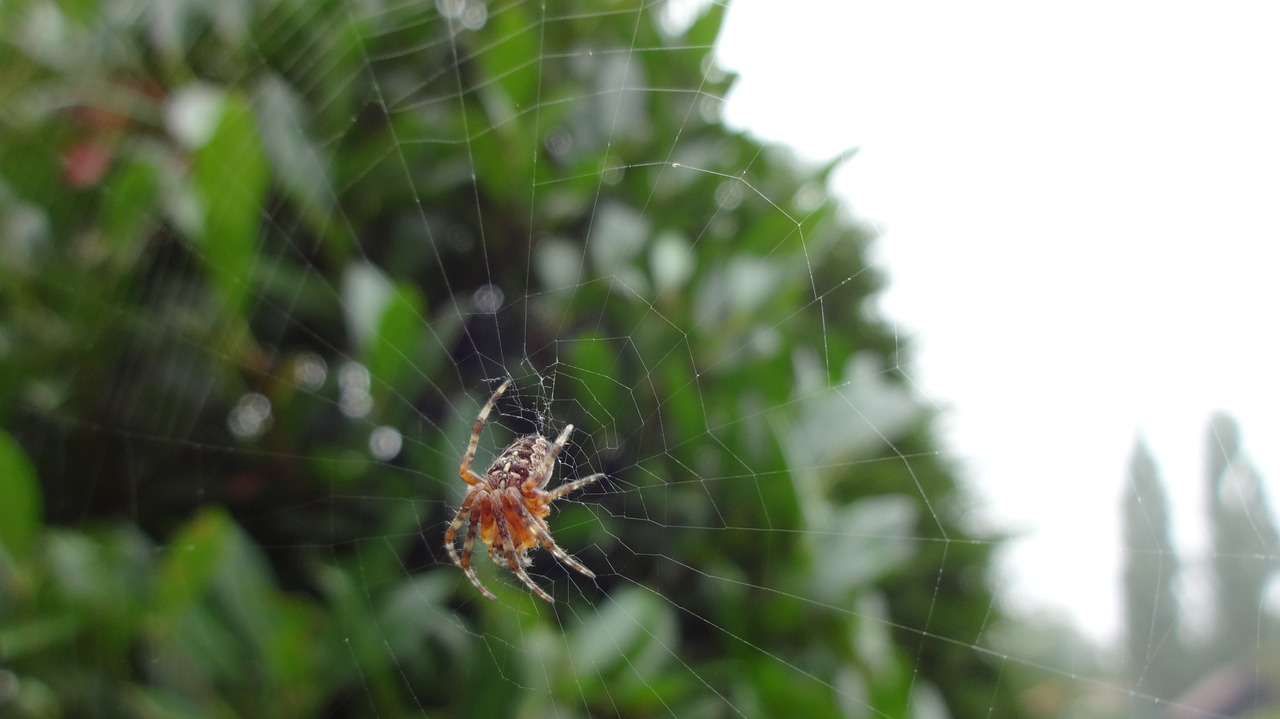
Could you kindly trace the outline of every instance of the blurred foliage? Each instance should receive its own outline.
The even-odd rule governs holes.
[[[0,417],[12,438],[0,442],[0,698],[7,716],[764,716],[1020,716],[985,641],[1000,616],[986,576],[994,543],[967,530],[968,509],[922,409],[894,368],[906,348],[874,312],[881,277],[866,264],[867,239],[826,196],[829,167],[807,168],[721,123],[717,110],[732,80],[709,63],[725,7],[711,4],[690,26],[673,30],[660,5],[612,4],[596,13],[555,4],[395,3],[283,0],[223,3],[5,0],[0,14]],[[522,385],[551,384],[545,410],[582,428],[564,464],[598,464],[611,478],[555,515],[557,536],[599,574],[596,583],[570,578],[541,556],[537,571],[566,601],[544,606],[517,584],[489,580],[500,601],[481,602],[438,544],[462,490],[455,473],[478,399],[508,372]],[[403,428],[404,449],[378,458],[379,427]],[[543,428],[504,403],[505,422]]]
[[[1132,707],[1139,702],[1117,665],[1115,653],[1082,634],[1069,617],[1059,612],[1041,610],[1024,612],[997,628],[992,639],[993,648],[1011,659],[1002,680],[1009,691],[1017,694],[1019,702],[1030,716],[1070,719],[1117,719],[1133,717]],[[1142,711],[1153,703],[1148,700]]]

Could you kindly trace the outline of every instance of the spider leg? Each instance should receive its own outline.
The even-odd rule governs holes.
[[[554,501],[563,496],[595,482],[605,477],[605,473],[598,473],[561,485],[546,495],[545,501],[549,503]]]
[[[461,526],[464,519],[471,510],[478,493],[468,492],[462,504],[445,532],[444,541],[447,552],[455,565],[461,567],[462,565],[456,552],[455,541],[457,531]]]
[[[481,512],[478,502],[472,509],[468,527],[468,532],[464,542],[463,553],[462,557],[463,561],[462,567],[467,577],[478,591],[487,598],[491,600],[496,600],[496,596],[491,593],[480,581],[476,575],[471,562],[474,538],[477,532],[477,528],[480,522]]]
[[[533,485],[540,489],[545,487],[550,480],[554,471],[555,463],[569,436],[575,427],[568,423],[554,442],[536,471],[530,475],[531,480],[536,477],[540,480]]]
[[[466,452],[461,460],[460,477],[469,484],[476,485],[476,475],[470,471],[478,445],[481,433],[485,425],[487,418],[497,401],[510,385],[512,380],[508,378],[493,394],[480,412],[474,423]]]
[[[522,502],[519,507],[528,520],[532,531],[541,543],[545,547],[560,561],[589,578],[594,578],[595,574],[577,560],[560,548],[546,529],[545,521],[540,518],[534,516],[532,512]]]
[[[446,533],[445,538],[446,548],[453,563],[461,568],[474,587],[490,600],[497,599],[478,579],[471,564],[474,539],[480,519],[480,504],[476,501],[480,496],[478,492],[468,494]],[[457,531],[462,524],[464,515],[469,519],[464,541],[461,558],[457,555],[454,542]]]
[[[527,573],[515,547],[506,518],[505,512],[497,512],[495,517],[502,546],[505,549],[510,567],[525,585],[541,598],[549,603],[554,603],[554,599],[531,579]],[[523,509],[523,502],[518,499],[513,500]],[[541,531],[541,528],[536,526],[535,531]]]

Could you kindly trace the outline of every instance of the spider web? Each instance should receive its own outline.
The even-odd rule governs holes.
[[[911,351],[879,304],[879,270],[862,263],[873,244],[893,241],[849,220],[829,184],[846,161],[811,167],[740,135],[712,136],[732,84],[705,26],[722,6],[615,3],[599,10],[513,2],[347,2],[274,5],[259,17],[245,6],[169,27],[151,4],[139,11],[158,45],[253,39],[260,64],[297,84],[232,76],[247,89],[239,101],[196,81],[171,88],[164,128],[195,147],[217,133],[198,119],[211,104],[256,115],[278,190],[253,237],[251,265],[212,241],[150,255],[155,275],[138,296],[102,297],[111,325],[144,325],[158,340],[129,347],[125,367],[147,375],[167,342],[181,349],[153,380],[209,394],[154,403],[120,390],[105,421],[86,427],[150,457],[158,445],[168,465],[130,467],[126,480],[91,478],[127,518],[173,501],[224,504],[291,589],[320,596],[341,618],[335,674],[357,688],[340,705],[353,715],[762,716],[784,712],[859,716],[1008,716],[1018,705],[1031,715],[1162,710],[1166,703],[1107,674],[1094,647],[1047,619],[1009,639],[1002,595],[985,592],[984,558],[1003,544],[931,437],[942,410],[922,387]],[[559,545],[597,574],[587,580],[537,550],[529,574],[557,600],[545,605],[476,546],[475,567],[498,601],[486,603],[445,556],[441,538],[466,489],[456,474],[472,423],[486,398],[507,377],[513,380],[482,435],[475,467],[484,468],[515,436],[576,426],[551,485],[603,471],[607,479],[557,502],[548,522]],[[254,327],[188,328],[219,314],[159,320],[141,307],[211,289],[221,303],[251,308]],[[943,654],[974,668],[986,698],[965,705],[929,672]],[[178,517],[147,530],[167,538],[156,551],[199,545],[199,533]],[[72,470],[51,479],[56,514],[74,517],[93,502],[58,490],[75,484]],[[1031,676],[1080,700],[1046,708],[1025,696]],[[237,396],[220,396],[205,375],[241,375]],[[263,353],[247,367],[237,332],[252,333]],[[304,446],[280,446],[281,427],[312,439]],[[165,472],[195,462],[184,483],[165,484]],[[392,138],[366,155],[353,150],[373,134]],[[815,637],[810,623],[852,636]],[[58,292],[75,294],[74,281],[52,278]],[[352,167],[328,166],[338,156],[358,158]],[[443,694],[432,675],[457,682]],[[230,177],[250,185],[251,167]],[[222,462],[243,468],[228,480]]]

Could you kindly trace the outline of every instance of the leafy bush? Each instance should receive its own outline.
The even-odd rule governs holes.
[[[722,124],[716,112],[733,79],[708,65],[724,9],[715,5],[680,32],[660,22],[661,7],[618,4],[605,13],[521,3],[491,8],[484,26],[466,30],[431,6],[316,2],[97,4],[37,1],[1,3],[0,210],[5,218],[0,412],[16,443],[5,444],[4,505],[0,658],[18,687],[7,700],[18,716],[180,716],[809,715],[902,715],[942,703],[956,716],[1014,716],[994,663],[974,649],[993,619],[984,576],[992,543],[973,542],[950,468],[937,455],[931,420],[892,369],[903,347],[873,310],[880,277],[866,262],[867,237],[825,195],[830,167],[813,169]],[[500,601],[483,603],[442,554],[439,538],[462,491],[454,473],[478,402],[508,373],[557,420],[582,427],[564,464],[606,470],[610,479],[555,514],[557,536],[600,575],[591,583],[538,564],[568,602],[542,606],[517,584],[489,581]],[[398,427],[405,444],[392,460],[368,449],[375,429]],[[503,405],[509,424],[544,431],[544,417]]]

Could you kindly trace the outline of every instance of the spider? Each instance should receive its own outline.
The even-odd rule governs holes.
[[[497,599],[478,579],[471,564],[473,541],[479,528],[480,537],[487,547],[490,558],[496,565],[510,569],[538,596],[549,603],[554,599],[530,578],[525,569],[532,563],[526,553],[540,545],[545,546],[557,559],[588,578],[596,575],[560,548],[551,536],[546,519],[552,502],[606,476],[599,473],[564,484],[549,492],[544,489],[551,479],[557,458],[573,429],[573,424],[566,425],[554,442],[536,433],[516,438],[497,458],[482,477],[471,469],[482,430],[494,405],[512,382],[509,378],[491,396],[474,423],[468,447],[461,461],[460,476],[469,486],[460,508],[445,533],[444,541],[451,560],[462,569],[475,588],[490,600]],[[467,525],[460,558],[456,552],[455,537],[465,520]]]

